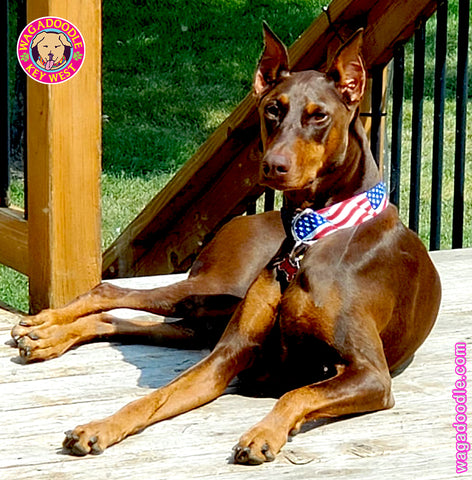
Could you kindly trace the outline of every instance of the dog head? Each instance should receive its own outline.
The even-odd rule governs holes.
[[[40,56],[45,63],[50,62],[56,63],[62,59],[65,51],[65,47],[72,47],[72,45],[64,33],[60,33],[43,31],[35,37],[32,43],[32,48],[37,47]]]
[[[366,73],[361,55],[362,39],[362,29],[340,48],[326,73],[315,71],[292,72],[290,69],[287,48],[268,27],[264,25],[265,48],[256,71],[253,87],[258,102],[261,122],[261,134],[264,151],[261,166],[261,183],[282,191],[312,189],[328,175],[339,167],[345,159],[350,125],[357,113],[359,103],[364,93],[366,81]]]

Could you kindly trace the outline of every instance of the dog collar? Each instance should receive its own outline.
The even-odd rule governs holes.
[[[315,211],[309,208],[298,213],[292,218],[290,230],[292,249],[284,255],[277,256],[272,265],[277,268],[277,276],[284,289],[295,276],[300,266],[300,262],[307,248],[322,238],[339,230],[356,226],[374,218],[389,206],[386,185],[381,182],[369,190],[328,207]]]
[[[388,200],[385,183],[380,182],[371,189],[346,200],[316,211],[308,208],[295,215],[292,221],[291,232],[296,245],[305,244],[311,245],[318,240],[341,229],[348,228],[359,225],[373,218],[383,211],[388,205]]]
[[[66,62],[66,58],[64,54],[61,59],[56,63],[54,63],[47,68],[47,64],[50,62],[45,62],[40,56],[37,61],[42,67],[47,69],[48,70],[49,70],[54,67],[56,68],[60,66]]]

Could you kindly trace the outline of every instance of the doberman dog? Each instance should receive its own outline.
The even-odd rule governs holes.
[[[153,290],[125,289],[103,283],[62,308],[45,311],[25,319],[11,331],[22,357],[29,362],[52,358],[85,341],[117,335],[137,335],[165,344],[198,344],[208,332],[209,318],[229,320],[221,328],[221,336],[208,356],[167,385],[126,406],[110,417],[79,426],[67,433],[62,447],[74,455],[95,454],[150,425],[202,405],[220,396],[235,376],[277,389],[279,397],[270,413],[241,437],[233,452],[235,463],[257,464],[273,460],[290,436],[298,432],[304,422],[390,408],[394,405],[390,376],[407,364],[429,333],[437,316],[441,294],[440,279],[420,239],[400,222],[397,209],[389,203],[357,112],[366,85],[366,73],[361,54],[362,31],[357,32],[336,54],[325,74],[317,71],[290,72],[287,48],[265,25],[265,48],[255,75],[254,88],[260,114],[263,151],[260,171],[261,183],[284,192],[283,211],[238,217],[226,224],[198,256],[186,280]],[[140,309],[181,320],[169,324],[115,319],[107,310],[122,307]]]

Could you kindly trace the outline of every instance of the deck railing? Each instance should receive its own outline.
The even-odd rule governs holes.
[[[21,0],[15,2],[3,2],[1,8],[3,52],[8,52],[6,64],[17,69],[15,50],[16,38],[28,22],[41,17],[54,16],[64,18],[77,25],[85,39],[87,51],[83,67],[73,79],[58,85],[45,85],[24,77],[24,73],[8,76],[8,68],[0,72],[1,82],[4,88],[2,113],[6,127],[2,137],[8,139],[0,156],[0,262],[24,274],[29,277],[30,305],[32,311],[61,305],[98,283],[101,277],[100,219],[101,117],[101,1]],[[24,163],[25,199],[24,208],[8,208],[8,187],[13,159],[16,171]],[[11,31],[8,15],[14,11],[18,32]]]
[[[468,84],[469,0],[459,0],[459,15],[456,72],[446,72],[448,0],[405,0],[399,4],[376,0],[335,0],[290,50],[298,68],[324,64],[324,51],[353,28],[366,26],[367,58],[371,63],[370,105],[361,111],[370,132],[372,151],[379,162],[387,166],[387,178],[391,191],[391,201],[399,206],[410,227],[418,231],[428,216],[428,232],[422,236],[432,249],[463,246],[465,212],[464,203]],[[30,19],[51,14],[66,17],[73,15],[89,43],[86,65],[74,81],[74,88],[89,101],[75,104],[74,126],[69,125],[68,101],[78,95],[67,90],[71,85],[47,87],[28,80],[28,101],[24,101],[26,88],[23,74],[12,86],[5,69],[0,75],[3,94],[0,115],[10,123],[0,157],[0,206],[7,207],[12,152],[34,161],[24,161],[27,197],[24,212],[0,207],[0,261],[29,275],[34,309],[62,303],[99,279],[100,245],[98,196],[100,153],[97,148],[100,131],[100,54],[100,0],[89,2],[45,0],[18,0],[15,4],[20,29]],[[255,198],[263,192],[256,184],[257,144],[257,120],[252,99],[248,96],[225,123],[219,128],[167,186],[104,254],[104,277],[180,271],[186,267],[202,245],[222,222],[246,209],[250,214],[256,211]],[[434,115],[431,177],[424,181],[424,130],[425,38],[429,31],[426,22],[435,9],[437,23],[434,81]],[[445,99],[450,88],[445,84],[451,76],[455,78],[455,114],[453,219],[444,224],[446,198],[443,191]],[[273,191],[265,190],[262,209],[273,209],[275,201]],[[405,121],[405,100],[411,84],[412,95],[408,99],[412,114],[411,124]],[[2,25],[8,26],[8,14],[12,1],[0,6]],[[65,155],[54,139],[68,138],[70,155]],[[7,41],[17,34],[2,28],[2,45],[7,52]],[[413,80],[407,79],[405,63],[409,62],[414,57]],[[52,142],[47,149],[37,140],[49,132]],[[80,122],[79,109],[86,109],[92,121]],[[77,165],[86,191],[77,191]],[[450,243],[441,242],[450,222],[452,231]],[[42,126],[26,131],[35,115]],[[92,252],[93,260],[84,261],[84,244]],[[195,224],[194,217],[204,218],[203,211],[213,218]],[[188,219],[177,223],[176,217],[186,211]],[[422,190],[427,182],[430,188],[427,200]],[[181,245],[170,244],[171,238],[182,238]],[[78,134],[88,144],[73,143]],[[413,48],[405,42],[414,32]],[[411,171],[409,186],[405,187],[404,177]],[[171,234],[180,228],[185,228],[185,235]],[[80,129],[89,128],[94,124],[93,135]],[[411,139],[405,149],[405,136],[411,133]],[[42,106],[41,121],[37,112],[42,101]],[[33,145],[36,151],[26,151]]]
[[[438,250],[441,245],[443,190],[444,123],[447,75],[446,66],[446,58],[448,46],[448,0],[439,0],[436,17],[434,86],[434,112],[432,158],[431,193],[429,227],[429,249]],[[463,247],[464,222],[465,149],[467,133],[468,69],[469,25],[469,0],[460,0],[459,5],[459,14],[457,52],[456,83],[454,177],[453,213],[452,226],[452,241],[449,247],[458,248]],[[409,214],[409,227],[418,232],[420,220],[420,183],[422,170],[423,112],[425,73],[425,22],[420,22],[414,38],[414,63],[412,109],[411,164]],[[392,202],[398,205],[400,200],[401,177],[403,169],[401,160],[402,146],[402,127],[405,66],[405,47],[401,44],[396,47],[393,63],[393,73],[391,135],[392,141],[390,179]]]

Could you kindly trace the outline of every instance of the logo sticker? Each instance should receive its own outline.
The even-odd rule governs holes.
[[[85,42],[78,28],[68,21],[58,17],[43,17],[30,22],[22,32],[17,42],[17,55],[20,65],[28,76],[38,82],[45,84],[55,84],[64,82],[72,78],[80,70],[85,58]]]

